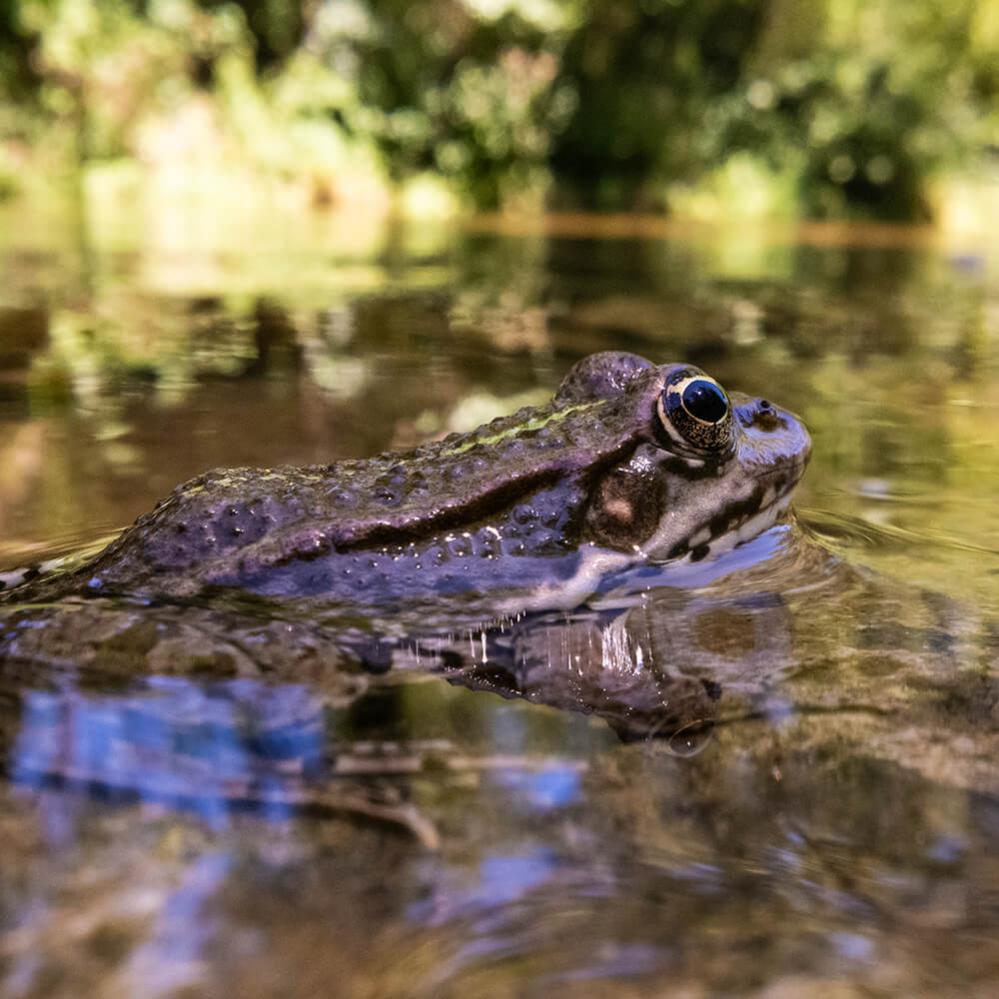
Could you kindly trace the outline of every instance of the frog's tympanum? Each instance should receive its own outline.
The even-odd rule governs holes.
[[[503,593],[516,602],[502,605],[503,611],[574,605],[591,593],[602,577],[636,562],[699,561],[761,533],[785,510],[810,453],[809,435],[797,417],[765,400],[727,393],[714,379],[690,364],[657,365],[636,355],[610,351],[589,356],[573,367],[548,406],[522,410],[465,434],[456,434],[408,452],[319,466],[211,471],[182,485],[104,551],[78,569],[16,589],[18,601],[50,600],[75,595],[187,600],[226,591],[280,600],[355,602],[368,607],[454,595]]]

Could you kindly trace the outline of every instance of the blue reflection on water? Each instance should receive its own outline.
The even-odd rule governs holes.
[[[203,683],[172,677],[151,677],[122,693],[90,692],[67,680],[54,689],[24,691],[20,731],[13,748],[10,778],[15,786],[31,789],[73,787],[111,797],[191,809],[212,823],[224,822],[236,803],[277,821],[287,817],[295,791],[325,772],[326,721],[320,700],[301,685],[271,685],[245,680]]]
[[[148,996],[173,995],[184,989],[196,989],[203,972],[203,964],[214,937],[224,931],[222,920],[212,914],[212,903],[223,887],[233,868],[233,856],[227,852],[211,852],[196,859],[188,866],[179,882],[166,897],[144,940],[129,956],[128,969],[133,982],[141,982],[141,994]]]
[[[543,847],[522,855],[494,855],[486,857],[480,864],[478,884],[469,899],[491,907],[514,901],[551,878],[557,867],[557,860],[552,850]]]
[[[479,862],[472,877],[464,865],[452,868],[446,866],[437,873],[435,890],[431,897],[411,905],[407,914],[414,921],[436,925],[463,917],[479,918],[490,913],[503,913],[503,907],[521,898],[552,880],[561,868],[557,854],[548,846],[539,845],[521,852],[488,854]],[[479,929],[487,928],[487,924],[475,923]]]
[[[875,952],[875,947],[872,941],[859,933],[847,932],[835,932],[828,935],[839,956],[849,961],[867,961],[873,959]]]
[[[579,799],[581,790],[581,773],[576,769],[566,766],[549,766],[538,772],[511,770],[494,774],[494,780],[504,788],[517,792],[518,801],[527,803],[534,811],[547,811],[567,806]]]
[[[668,961],[676,958],[676,949],[638,943],[620,943],[608,939],[595,946],[589,961],[564,971],[547,976],[537,984],[553,988],[562,983],[634,977],[653,973],[664,968]]]

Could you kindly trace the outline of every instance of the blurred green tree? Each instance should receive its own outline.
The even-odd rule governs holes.
[[[996,81],[995,46],[983,39],[976,44],[972,30],[982,8],[981,0],[925,0],[917,5],[898,0],[830,0],[808,3],[797,0],[771,0],[772,6],[752,60],[745,86],[724,96],[714,109],[707,137],[710,155],[724,156],[738,149],[756,151],[776,165],[794,164],[802,208],[808,215],[872,217],[899,220],[920,220],[930,216],[927,183],[937,170],[981,150],[987,140],[987,122],[995,107]],[[999,12],[994,0],[984,3]]]
[[[768,0],[646,0],[630,4],[612,0],[587,0],[579,25],[565,49],[557,83],[573,96],[574,110],[564,130],[554,140],[549,158],[555,178],[558,202],[598,209],[662,207],[662,180],[692,177],[705,170],[705,142],[698,134],[705,126],[705,114],[713,101],[739,87],[765,22]]]
[[[578,3],[555,0],[372,0],[365,4],[346,2],[355,14],[317,19],[317,37],[333,64],[356,76],[362,105],[367,109],[358,124],[376,139],[396,179],[416,170],[433,169],[456,181],[480,208],[497,207],[511,195],[537,183],[544,168],[551,134],[560,128],[567,109],[552,92],[559,60]]]
[[[999,141],[999,0],[682,0],[0,0],[0,168],[7,140],[51,149],[61,134],[80,161],[143,156],[138,137],[145,122],[167,118],[195,94],[210,104],[218,140],[263,170],[320,176],[325,190],[332,174],[358,159],[398,182],[422,170],[442,176],[479,208],[494,208],[548,188],[552,205],[596,209],[664,209],[671,184],[697,185],[738,154],[787,179],[798,208],[809,215],[918,219],[929,216],[931,181],[940,171],[983,158]]]

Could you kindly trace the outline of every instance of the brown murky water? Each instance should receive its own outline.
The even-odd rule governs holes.
[[[182,480],[210,466],[325,461],[406,445],[546,398],[574,359],[610,347],[699,364],[730,387],[771,396],[804,416],[816,448],[796,505],[824,546],[781,532],[741,551],[729,568],[564,616],[541,617],[515,634],[518,697],[477,668],[446,678],[396,671],[351,687],[338,677],[277,666],[268,676],[123,676],[112,668],[31,670],[0,662],[0,930],[0,989],[5,995],[474,996],[992,994],[999,971],[999,516],[999,281],[994,253],[889,230],[717,233],[564,221],[557,227],[368,225],[332,218],[222,232],[146,215],[122,232],[92,223],[58,228],[5,208],[0,231],[0,568],[63,552],[118,530]]]

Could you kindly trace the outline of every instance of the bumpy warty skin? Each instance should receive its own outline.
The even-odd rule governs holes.
[[[210,471],[180,486],[88,564],[75,571],[33,584],[21,597],[53,599],[72,594],[184,599],[222,589],[275,598],[363,599],[367,603],[431,595],[536,588],[573,577],[592,550],[604,550],[635,558],[703,557],[719,534],[732,533],[789,494],[807,459],[808,437],[797,418],[766,403],[740,397],[731,412],[731,440],[719,454],[700,454],[663,427],[657,404],[668,381],[698,371],[688,365],[657,366],[633,354],[593,355],[573,367],[550,406],[520,410],[466,434],[456,434],[407,452],[314,466]]]

